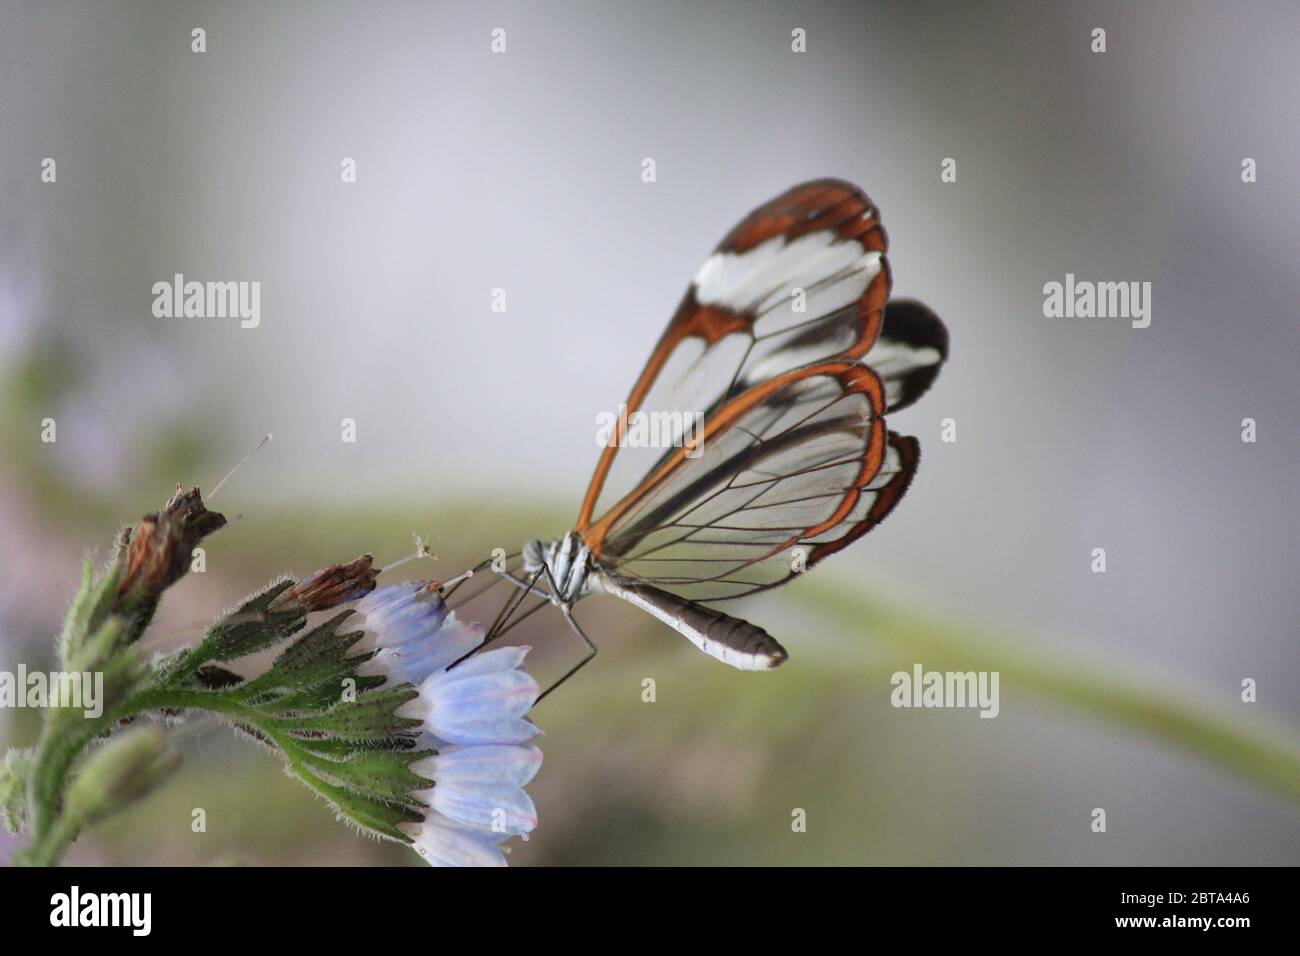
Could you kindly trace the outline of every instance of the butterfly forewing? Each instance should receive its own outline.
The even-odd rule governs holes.
[[[704,262],[625,402],[632,424],[615,428],[599,461],[576,525],[582,533],[670,455],[697,412],[706,423],[725,403],[751,388],[798,368],[837,359],[856,359],[866,353],[875,339],[890,286],[885,235],[872,202],[853,185],[835,180],[822,180],[798,186],[754,211],[732,230]],[[637,412],[667,423],[653,432],[660,440],[651,447],[634,440]]]
[[[756,210],[731,231],[700,269],[627,400],[629,413],[700,410],[703,424],[698,447],[633,448],[621,429],[604,450],[583,504],[578,529],[604,579],[625,584],[620,593],[644,599],[665,592],[696,602],[720,601],[779,585],[869,531],[889,514],[907,489],[920,457],[916,440],[886,431],[884,414],[912,403],[930,385],[947,354],[947,334],[938,318],[918,302],[885,305],[890,288],[885,235],[871,201],[850,184],[828,179],[799,186]],[[676,620],[660,596],[655,607]]]

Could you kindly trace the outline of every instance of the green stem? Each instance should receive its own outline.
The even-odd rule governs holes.
[[[1101,720],[1130,728],[1152,738],[1161,739],[1192,755],[1225,768],[1292,801],[1300,802],[1300,748],[1295,733],[1229,712],[1225,706],[1206,705],[1190,694],[1159,686],[1154,681],[1113,673],[1083,661],[1047,655],[1020,644],[999,640],[972,629],[919,616],[863,596],[856,588],[841,587],[813,578],[793,590],[799,600],[811,602],[844,629],[868,633],[893,652],[933,670],[998,670],[1003,693],[1020,689]]]
[[[302,766],[302,750],[296,742],[267,724],[258,713],[231,696],[217,692],[162,685],[145,689],[129,697],[97,719],[70,725],[56,718],[48,718],[38,743],[28,790],[28,804],[32,811],[31,841],[15,855],[15,862],[28,865],[55,866],[77,833],[76,825],[61,812],[62,794],[70,769],[86,746],[102,733],[124,719],[157,710],[201,710],[226,716],[254,727],[274,742],[296,772],[328,797],[328,785]]]
[[[47,715],[46,722],[38,742],[28,786],[28,805],[32,814],[32,845],[43,845],[50,837],[61,818],[59,811],[63,786],[73,762],[88,743],[111,725],[106,714],[93,721],[85,721],[78,729],[62,726],[62,722]]]
[[[30,844],[15,853],[13,862],[18,865],[45,867],[54,866],[58,864],[67,848],[75,839],[78,834],[77,826],[65,815],[59,814],[52,825],[40,839],[33,840]]]
[[[159,687],[143,692],[132,702],[135,712],[159,709],[184,710],[201,710],[227,717],[237,723],[252,727],[269,739],[283,756],[292,770],[321,795],[331,800],[338,800],[340,789],[321,778],[313,770],[314,760],[312,755],[295,739],[233,693],[171,687]]]

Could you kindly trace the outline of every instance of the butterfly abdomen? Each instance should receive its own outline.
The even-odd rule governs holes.
[[[788,655],[784,648],[770,635],[760,627],[707,606],[691,601],[650,585],[611,577],[597,570],[591,577],[592,589],[617,596],[646,611],[679,632],[706,653],[738,669],[758,671],[773,669],[785,661]]]

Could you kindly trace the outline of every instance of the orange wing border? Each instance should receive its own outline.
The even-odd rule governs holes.
[[[800,540],[820,534],[842,522],[852,511],[861,493],[879,471],[885,459],[886,431],[883,416],[885,405],[884,388],[878,376],[867,366],[848,359],[817,363],[789,371],[752,387],[724,404],[707,420],[698,442],[708,443],[734,424],[747,412],[786,387],[809,378],[828,376],[836,379],[841,385],[841,396],[857,393],[866,394],[872,411],[870,433],[862,454],[858,476],[848,488],[833,514],[814,527],[805,529],[771,553],[777,552]],[[596,522],[577,529],[593,556],[599,558],[606,534],[619,518],[644,497],[650,494],[684,462],[691,447],[682,446],[676,449],[643,481]]]
[[[860,332],[853,343],[829,360],[857,360],[869,351],[879,332],[892,281],[887,257],[888,239],[873,203],[859,187],[838,179],[821,179],[796,186],[750,213],[718,244],[713,253],[745,253],[773,237],[783,236],[787,242],[820,230],[833,230],[842,241],[858,241],[865,251],[880,252],[881,268],[854,305]],[[673,352],[688,338],[701,338],[707,347],[736,332],[752,331],[757,317],[723,307],[698,303],[694,283],[691,284],[624,403],[629,414],[638,410]],[[627,501],[647,490],[645,482],[598,521],[593,523],[593,512],[624,436],[626,417],[622,415],[600,456],[581,505],[575,528],[593,549]],[[725,405],[723,410],[746,397],[748,391]],[[786,382],[791,372],[770,381]],[[750,392],[764,388],[769,382],[754,386]],[[825,361],[805,369],[824,367]]]

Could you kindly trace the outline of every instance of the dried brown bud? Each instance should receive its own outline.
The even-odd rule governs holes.
[[[379,571],[373,568],[373,557],[369,554],[363,554],[351,562],[344,564],[334,564],[317,571],[279,595],[271,605],[272,609],[282,608],[291,604],[297,604],[310,612],[326,610],[360,598],[374,589]]]
[[[193,550],[203,538],[224,526],[227,521],[222,514],[208,511],[202,502],[198,487],[186,492],[178,485],[176,492],[160,512],[144,516],[125,536],[125,567],[118,588],[119,598],[135,592],[144,597],[155,597],[186,573],[189,567]]]

